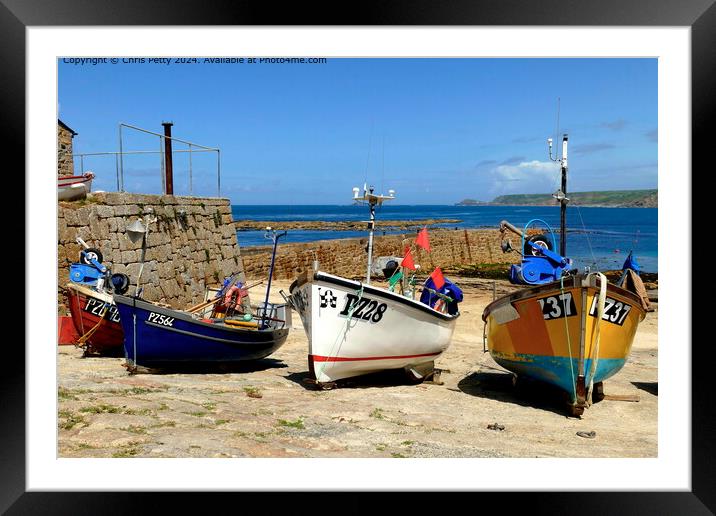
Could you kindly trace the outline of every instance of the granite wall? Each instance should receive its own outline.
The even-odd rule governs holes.
[[[141,259],[141,242],[132,243],[125,233],[126,227],[136,220],[155,220],[148,225],[147,246],[141,284],[144,288],[143,297],[148,300],[166,303],[175,308],[185,308],[203,300],[205,287],[219,285],[226,276],[243,271],[242,259],[233,224],[229,199],[129,194],[125,193],[91,193],[86,200],[58,203],[58,286],[62,288],[69,280],[69,265],[78,261],[81,245],[75,241],[78,235],[91,247],[97,248],[103,254],[103,264],[110,266],[112,273],[126,273],[133,284],[129,292],[133,294]]]
[[[414,245],[415,234],[376,236],[374,240],[373,257],[388,256],[402,256],[406,246],[412,244],[412,254],[415,262],[428,274],[437,266],[444,267],[455,265],[490,263],[514,263],[519,257],[515,253],[503,254],[500,247],[500,234],[498,230],[430,229],[429,234],[431,252],[429,253]],[[365,277],[367,264],[367,237],[358,239],[327,240],[309,243],[279,243],[276,258],[274,278],[290,279],[311,268],[314,260],[318,260],[322,271],[350,278]],[[267,277],[271,254],[271,248],[266,246],[242,249],[245,275],[252,280]],[[511,242],[519,248],[519,237],[514,237]],[[241,242],[241,231],[237,239]]]

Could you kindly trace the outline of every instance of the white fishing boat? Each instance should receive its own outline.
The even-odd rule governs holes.
[[[359,197],[359,188],[354,188],[354,201],[368,204],[370,208],[367,275],[365,282],[348,279],[320,271],[315,263],[313,271],[307,271],[291,284],[288,301],[299,314],[309,341],[308,363],[310,373],[318,384],[327,384],[343,379],[390,369],[403,369],[417,382],[433,374],[435,361],[449,346],[459,313],[457,309],[457,300],[449,297],[450,291],[427,289],[444,302],[426,304],[413,298],[413,294],[409,292],[405,295],[388,289],[371,285],[372,248],[376,206],[395,197],[391,189],[388,196],[375,195],[372,188],[364,188],[363,196]],[[431,304],[443,307],[435,309]]]
[[[81,176],[62,176],[58,177],[58,201],[70,201],[84,198],[91,190],[91,184],[95,175],[89,171]]]

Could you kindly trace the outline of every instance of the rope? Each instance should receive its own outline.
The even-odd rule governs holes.
[[[592,394],[594,378],[596,371],[599,354],[600,336],[600,329],[605,305],[607,285],[607,280],[604,274],[597,272],[589,275],[588,278],[595,274],[599,276],[600,280],[600,287],[597,310],[597,320],[595,328],[595,333],[596,333],[592,349],[593,353],[592,361],[589,373],[590,377],[587,402],[590,406],[592,403]]]
[[[78,290],[74,290],[74,294],[76,299],[78,310],[81,310],[80,299]],[[80,330],[84,333],[83,319],[80,315],[79,319],[80,325]]]
[[[567,338],[568,345],[568,349],[570,361],[570,367],[569,367],[572,379],[571,383],[573,390],[573,396],[575,401],[577,399],[576,390],[576,382],[574,377],[573,362],[573,358],[571,348],[571,342],[567,319],[566,314],[564,318],[565,324],[565,330]],[[562,301],[563,309],[563,313],[567,314],[566,313],[564,282],[564,275],[560,280],[561,297]]]
[[[344,338],[350,327],[350,322],[351,322],[353,313],[358,306],[364,291],[364,286],[361,281],[360,288],[354,293],[359,297],[349,308],[346,319],[346,327],[339,331],[338,334],[329,352],[328,357],[334,356],[334,349],[337,354],[340,350],[339,339]],[[322,363],[320,372],[323,373],[328,363],[328,360]],[[339,349],[335,349],[337,345]]]
[[[579,206],[575,206],[584,230],[584,232],[590,251],[591,256],[593,261],[591,265],[597,268],[597,261],[591,245],[591,240],[585,226],[581,213]]]
[[[107,312],[109,308],[109,303],[105,302],[102,311],[100,315],[100,319],[96,325],[80,337],[77,340],[77,345],[80,346],[86,342],[97,330],[101,324],[105,321],[104,316]]]

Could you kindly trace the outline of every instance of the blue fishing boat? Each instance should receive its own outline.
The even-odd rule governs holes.
[[[125,337],[124,346],[128,369],[135,370],[137,366],[149,368],[165,368],[174,366],[204,363],[231,363],[265,358],[282,346],[288,336],[290,321],[285,305],[269,305],[268,310],[259,309],[263,313],[270,313],[258,319],[247,320],[243,317],[237,319],[227,318],[202,318],[194,313],[165,308],[136,297],[130,297],[114,294],[114,300],[118,309]]]
[[[242,302],[249,288],[237,282],[239,275],[235,274],[226,282],[213,299],[186,310],[177,310],[141,299],[141,289],[137,288],[133,297],[117,294],[113,296],[124,332],[124,348],[128,369],[131,373],[141,367],[152,369],[166,369],[172,367],[205,364],[231,364],[265,358],[274,352],[284,344],[291,326],[291,312],[286,304],[269,303],[269,294],[278,238],[287,233],[277,234],[268,227],[266,237],[273,240],[273,252],[265,301],[254,308]],[[202,308],[207,309],[210,305],[215,306],[209,314],[198,312]],[[217,305],[222,305],[222,310],[217,309]]]

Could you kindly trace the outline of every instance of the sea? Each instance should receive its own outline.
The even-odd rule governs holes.
[[[574,266],[583,269],[587,266],[591,271],[620,269],[631,250],[643,272],[658,272],[658,208],[618,208],[569,206],[567,210],[567,256],[573,260]],[[440,225],[447,228],[470,229],[498,228],[501,220],[506,220],[519,228],[536,219],[529,227],[545,228],[544,222],[552,229],[559,247],[560,208],[556,206],[467,206],[445,205],[387,205],[376,208],[376,220],[458,219],[462,222]],[[233,220],[290,221],[367,221],[369,216],[367,206],[359,205],[232,205]],[[287,235],[279,240],[279,244],[367,236],[367,231],[290,230]],[[236,231],[241,248],[270,245],[271,241],[265,238],[263,231]],[[519,236],[509,233],[513,248],[519,249]],[[406,231],[395,230],[384,233],[402,233]],[[381,235],[384,231],[378,230],[375,235]]]

